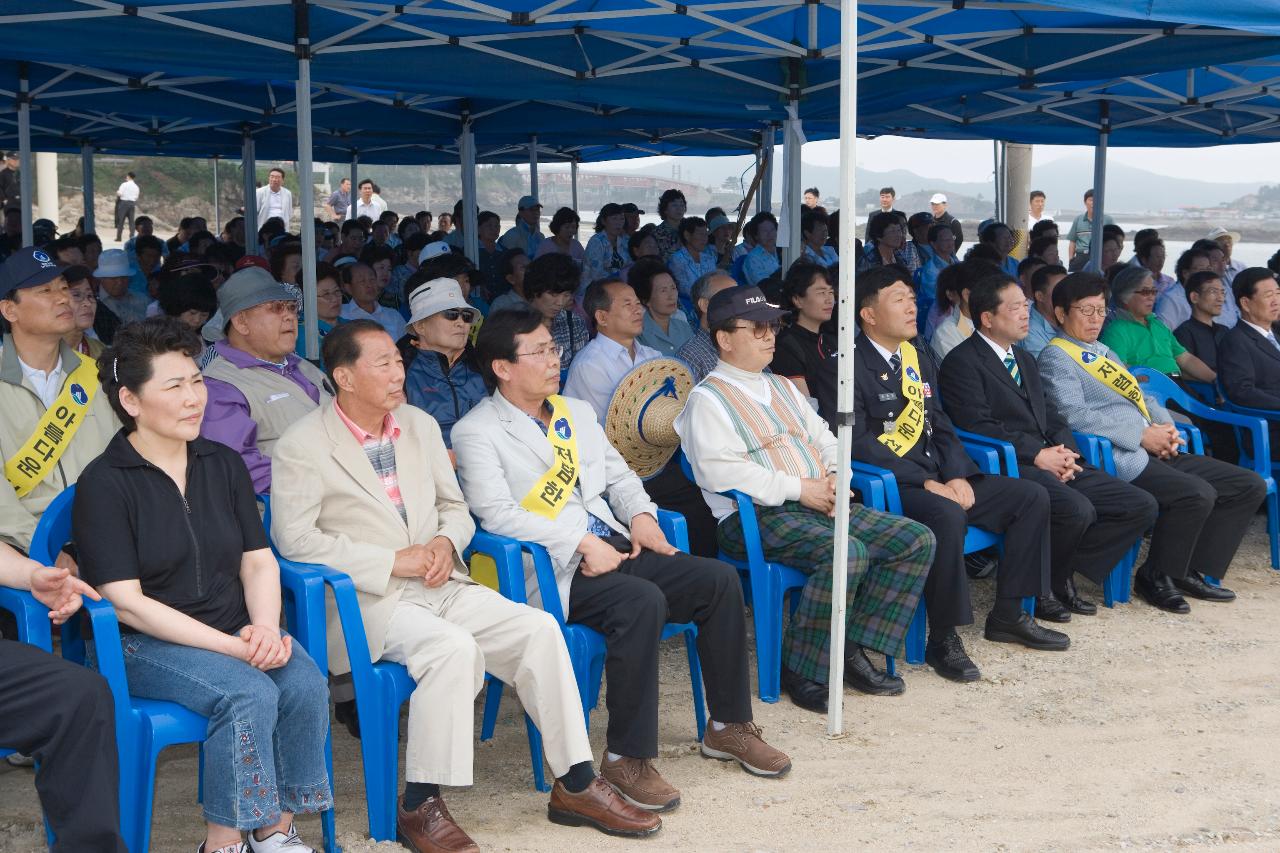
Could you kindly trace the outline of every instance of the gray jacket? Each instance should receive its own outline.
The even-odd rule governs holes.
[[[1132,481],[1144,471],[1151,456],[1141,445],[1143,433],[1148,425],[1136,406],[1099,382],[1057,346],[1047,345],[1040,353],[1038,363],[1046,393],[1065,417],[1073,430],[1104,436],[1112,442],[1117,476],[1126,481]],[[1144,399],[1154,422],[1168,424],[1173,422],[1168,412],[1144,392]],[[1082,347],[1119,363],[1123,363],[1116,353],[1100,342],[1089,344],[1062,336]]]

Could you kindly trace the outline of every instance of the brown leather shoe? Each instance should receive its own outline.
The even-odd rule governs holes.
[[[655,814],[627,803],[606,781],[597,776],[587,788],[576,794],[568,791],[560,781],[555,781],[548,805],[548,817],[551,822],[567,826],[589,825],[607,834],[626,837],[644,837],[658,832],[662,825],[661,819]]]
[[[429,798],[413,812],[406,811],[401,803],[397,801],[397,840],[417,853],[479,853],[480,849],[475,843],[453,820],[441,796]]]
[[[751,722],[726,724],[720,731],[716,731],[712,725],[708,725],[701,746],[701,754],[710,758],[736,761],[748,772],[756,776],[781,777],[791,770],[791,761],[786,754],[763,741],[763,729]]]
[[[607,751],[599,764],[599,774],[631,805],[653,812],[665,812],[676,808],[680,802],[680,792],[664,780],[654,766],[652,760],[622,756],[615,761],[609,761]]]

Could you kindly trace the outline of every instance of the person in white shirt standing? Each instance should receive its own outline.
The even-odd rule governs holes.
[[[358,187],[358,198],[348,209],[349,218],[358,219],[363,216],[367,216],[375,223],[387,209],[386,203],[375,194],[375,187],[371,179],[366,178],[360,181]]]
[[[1042,220],[1053,219],[1045,214],[1046,196],[1044,192],[1040,190],[1031,190],[1029,198],[1029,207],[1027,225],[1028,232],[1034,226]]]
[[[140,189],[135,180],[135,173],[129,172],[118,188],[115,209],[115,225],[117,232],[116,241],[121,242],[124,226],[127,222],[130,240],[134,237],[135,231],[134,219],[136,204],[140,195]]]
[[[283,186],[285,175],[283,169],[276,167],[269,171],[267,186],[258,188],[256,196],[257,204],[257,222],[260,227],[272,218],[279,218],[283,223],[286,232],[290,230],[291,219],[293,210],[293,203],[291,191]]]

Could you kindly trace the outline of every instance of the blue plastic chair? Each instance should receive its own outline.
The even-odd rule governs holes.
[[[589,730],[591,711],[598,705],[606,653],[605,638],[598,632],[585,626],[567,622],[559,599],[554,569],[548,552],[540,544],[493,536],[498,540],[508,543],[531,557],[543,609],[554,617],[562,629],[582,701],[585,721]],[[660,637],[664,640],[683,634],[689,663],[697,739],[701,741],[705,733],[706,715],[699,654],[697,648],[697,627],[691,623],[667,623]],[[687,523],[681,514],[659,509],[658,521],[669,542],[681,551],[688,552]],[[484,730],[491,734],[501,695],[495,683],[486,699]],[[522,564],[519,574],[512,578],[510,598],[519,603],[528,603]]]
[[[1273,569],[1280,569],[1280,495],[1277,490],[1276,473],[1280,466],[1272,461],[1267,420],[1280,422],[1280,412],[1247,408],[1224,402],[1224,408],[1213,408],[1192,396],[1163,374],[1146,368],[1137,368],[1132,371],[1145,390],[1163,405],[1173,402],[1188,413],[1204,420],[1229,424],[1235,429],[1240,450],[1239,465],[1257,473],[1266,482],[1267,523],[1269,538],[1271,565]],[[1240,433],[1248,433],[1251,437],[1249,453],[1245,449],[1246,442],[1239,440]],[[1192,451],[1203,454],[1202,442]]]
[[[187,743],[203,744],[207,735],[208,719],[176,703],[132,697],[129,693],[117,618],[111,604],[85,599],[85,606],[94,632],[97,670],[106,679],[113,695],[116,720],[116,737],[120,763],[121,831],[132,853],[145,853],[149,848],[156,765],[160,752],[169,746]],[[281,567],[282,596],[290,633],[307,649],[324,643],[324,587],[318,579]],[[33,539],[32,558],[47,564],[70,538],[74,485],[63,491],[43,513]],[[336,841],[333,808],[321,813],[325,849],[331,853],[341,853]],[[325,748],[329,777],[333,779],[331,745],[327,737]]]
[[[13,615],[17,623],[19,641],[52,653],[52,634],[47,610],[27,591],[0,586],[0,610],[5,610]],[[10,754],[15,750],[0,746],[0,758]]]
[[[399,726],[400,708],[417,686],[403,665],[388,661],[370,661],[365,631],[354,584],[349,576],[326,565],[295,563],[277,555],[280,565],[298,574],[312,577],[332,590],[351,666],[357,712],[361,724],[360,737],[370,836],[376,841],[393,841],[396,837],[396,809],[399,760]],[[518,571],[521,578],[519,550],[514,544],[478,531],[470,545],[469,552],[486,554],[498,565],[500,578]],[[541,791],[550,790],[544,779],[540,734],[526,714],[535,783]],[[322,632],[314,650],[307,648],[322,670],[328,670],[327,646]],[[490,679],[489,690],[501,683]]]

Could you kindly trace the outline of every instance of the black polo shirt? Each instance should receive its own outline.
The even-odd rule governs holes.
[[[87,466],[78,479],[73,509],[73,536],[78,548],[81,577],[95,587],[115,581],[138,579],[144,594],[224,633],[234,634],[250,623],[240,576],[242,554],[268,547],[251,480],[240,455],[224,445],[201,438],[188,443],[187,484],[185,496],[167,474],[141,457],[121,429],[100,457]],[[122,631],[138,631],[122,625]]]
[[[1192,317],[1181,324],[1172,332],[1176,339],[1186,350],[1200,359],[1212,370],[1217,371],[1217,348],[1229,328],[1217,323],[1205,324]]]
[[[774,358],[770,366],[771,372],[783,376],[804,378],[810,395],[817,399],[819,412],[834,432],[837,412],[838,360],[837,336],[826,332],[814,333],[796,323],[782,330],[776,338]]]

